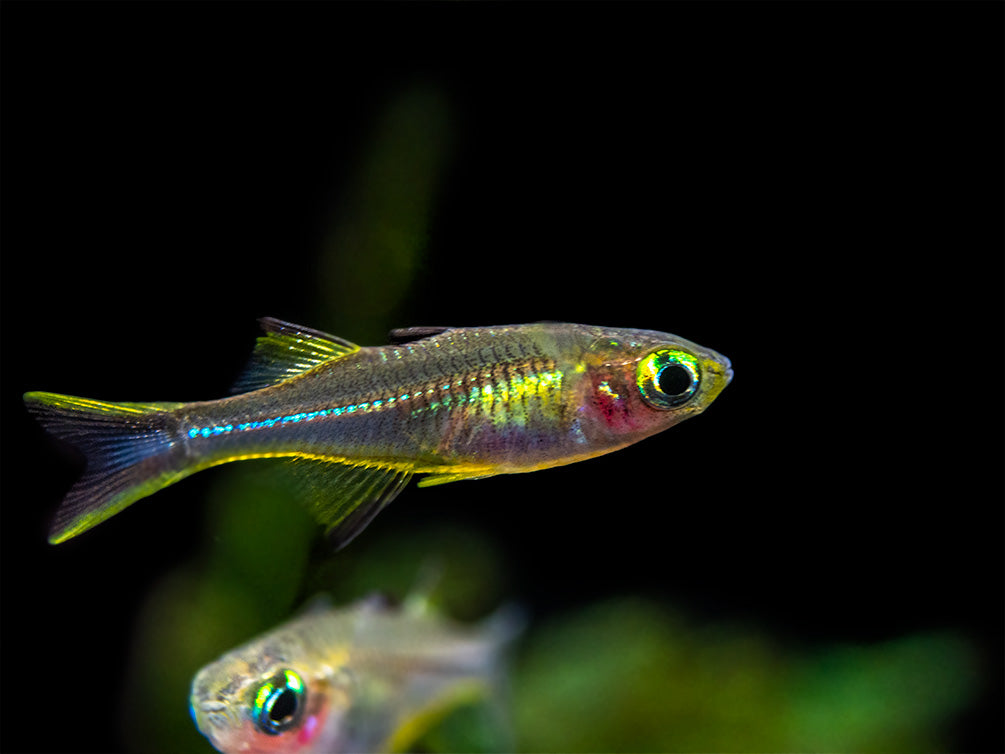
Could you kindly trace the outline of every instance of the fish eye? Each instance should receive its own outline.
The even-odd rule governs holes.
[[[661,349],[650,354],[639,363],[637,374],[637,384],[644,400],[656,409],[668,409],[680,406],[688,402],[697,391],[701,378],[701,373],[697,359],[685,351],[674,349]]]
[[[287,669],[280,672],[260,685],[254,697],[253,719],[259,730],[270,735],[277,735],[288,729],[296,723],[302,709],[306,691],[302,680],[296,672]]]

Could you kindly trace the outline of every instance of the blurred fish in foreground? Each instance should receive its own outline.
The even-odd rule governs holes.
[[[416,603],[394,608],[375,595],[340,609],[316,604],[300,616],[234,650],[199,671],[193,682],[190,701],[192,716],[199,729],[220,752],[272,752],[325,753],[406,750],[455,708],[491,695],[500,678],[500,652],[519,630],[519,619],[507,612],[499,612],[478,627],[463,627],[436,616]]]
[[[312,513],[326,528],[334,545],[342,546],[358,534],[415,474],[427,474],[419,486],[537,470],[569,464],[621,449],[702,412],[733,379],[730,361],[714,351],[668,333],[554,322],[475,328],[414,328],[392,331],[393,345],[364,347],[316,330],[266,317],[249,370],[231,397],[203,402],[116,403],[45,392],[25,393],[26,406],[48,430],[78,446],[88,457],[86,470],[59,508],[49,541],[57,543],[78,535],[144,497],[204,469],[236,461],[263,458],[294,458]]]
[[[285,500],[284,487],[262,468],[258,476],[231,472],[213,479],[205,538],[217,547],[212,558],[196,560],[152,590],[138,626],[122,718],[129,752],[211,751],[186,713],[192,678],[208,660],[285,620],[306,595],[329,590],[338,604],[348,605],[376,588],[391,595],[405,595],[431,558],[443,571],[435,594],[442,613],[473,622],[510,600],[531,606],[531,621],[506,663],[511,727],[500,737],[484,704],[461,705],[427,732],[413,749],[427,752],[522,751],[530,752],[809,751],[905,752],[961,750],[961,728],[994,669],[987,667],[979,644],[960,631],[915,631],[881,641],[850,643],[778,635],[753,621],[711,621],[666,601],[627,594],[594,604],[542,607],[489,532],[443,521],[381,528],[355,546],[313,565],[303,585],[312,521],[296,504]]]

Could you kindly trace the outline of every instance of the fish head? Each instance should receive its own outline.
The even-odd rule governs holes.
[[[288,646],[274,644],[235,650],[201,669],[193,681],[190,699],[190,711],[196,726],[218,750],[225,753],[244,752],[251,754],[331,752],[340,750],[339,737],[340,719],[350,707],[351,681],[326,666],[319,672]]]
[[[672,334],[646,330],[597,328],[590,336],[581,361],[580,427],[587,437],[601,444],[623,446],[660,432],[705,410],[733,378],[730,359],[714,351]]]

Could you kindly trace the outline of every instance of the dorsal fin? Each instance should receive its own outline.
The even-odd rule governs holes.
[[[233,393],[248,392],[279,383],[313,369],[321,364],[332,361],[359,350],[359,346],[341,338],[317,330],[267,317],[258,320],[266,334],[258,338],[249,364],[244,373],[234,386]]]
[[[398,345],[437,335],[451,329],[450,327],[420,326],[415,327],[399,328],[391,330],[389,334],[389,339],[392,344]]]
[[[295,613],[298,617],[303,616],[325,613],[333,609],[334,605],[333,601],[330,595],[326,593],[319,593],[314,595],[306,601],[297,609]]]
[[[420,566],[413,586],[403,602],[402,610],[411,615],[419,617],[426,617],[435,613],[433,594],[443,581],[444,567],[443,562],[438,559],[427,558]]]

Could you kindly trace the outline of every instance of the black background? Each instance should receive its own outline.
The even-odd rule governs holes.
[[[543,613],[635,588],[677,600],[702,616],[751,619],[792,640],[870,641],[937,627],[962,630],[982,647],[989,677],[983,703],[963,720],[952,744],[959,750],[1002,750],[1002,4],[842,4],[35,4],[4,2],[2,12],[2,670],[3,750],[108,751],[121,746],[101,696],[72,697],[79,683],[118,694],[131,619],[146,587],[193,551],[203,482],[196,477],[63,546],[45,544],[48,521],[74,473],[22,411],[20,393],[33,388],[121,400],[186,400],[222,396],[247,356],[261,315],[311,324],[314,259],[351,168],[388,96],[411,81],[428,81],[446,94],[454,117],[451,157],[429,229],[428,252],[397,324],[495,324],[553,319],[673,331],[730,356],[737,377],[707,414],[624,453],[538,474],[405,493],[373,526],[393,526],[421,516],[457,516],[496,533],[511,558],[520,595]]]

